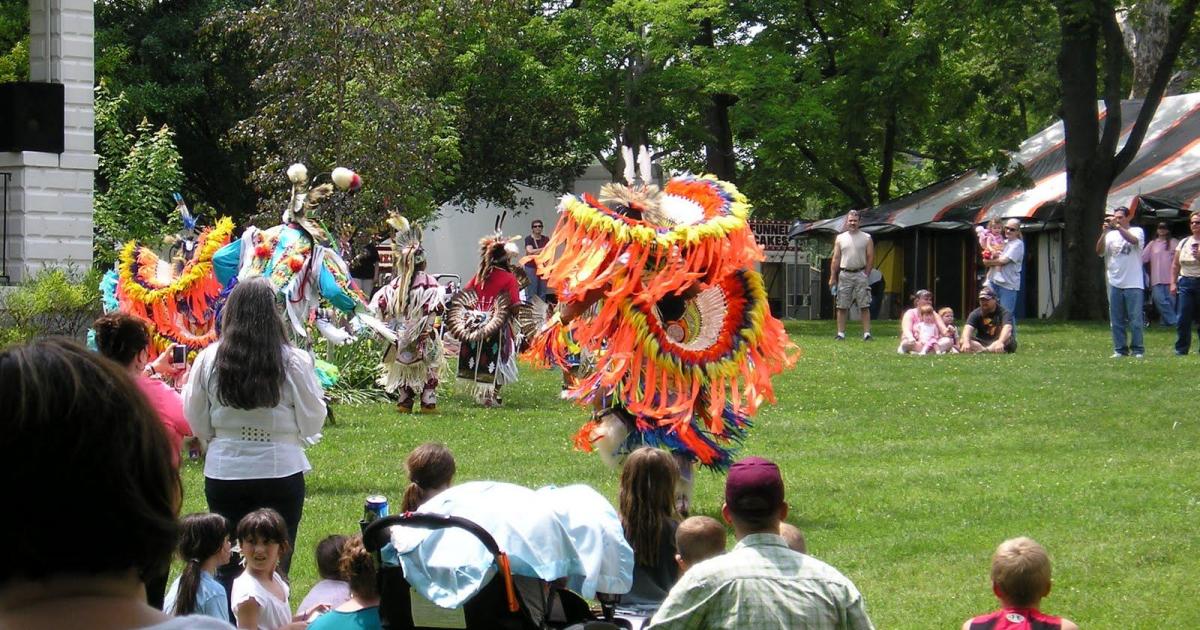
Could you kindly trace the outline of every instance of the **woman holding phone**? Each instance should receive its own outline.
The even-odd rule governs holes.
[[[209,442],[205,466],[205,493],[209,509],[236,524],[243,516],[261,508],[272,508],[283,516],[288,532],[288,547],[294,549],[305,496],[304,474],[311,469],[303,448],[318,436],[326,415],[326,404],[309,354],[289,344],[283,323],[275,309],[275,291],[268,278],[256,277],[241,281],[230,294],[222,312],[220,339],[197,354],[184,395],[185,416],[198,438]],[[233,562],[219,569],[217,577],[229,590],[239,569]],[[281,559],[279,573],[286,577],[292,554],[286,552]]]
[[[150,336],[148,327],[144,321],[127,313],[115,312],[104,315],[94,322],[95,342],[100,354],[115,361],[128,371],[135,383],[146,397],[167,429],[167,435],[172,447],[172,463],[177,470],[180,463],[180,449],[183,438],[193,435],[183,412],[183,402],[179,393],[163,379],[176,379],[182,375],[186,366],[180,362],[174,361],[174,346],[160,353],[153,361],[149,361],[150,345]]]
[[[180,464],[180,450],[183,439],[192,434],[183,412],[183,403],[179,393],[161,379],[174,379],[182,375],[185,366],[174,363],[171,348],[159,354],[153,362],[149,361],[150,345],[150,332],[144,321],[126,313],[114,312],[101,317],[94,322],[95,342],[100,354],[122,366],[148,401],[165,428],[165,434],[171,447],[171,466],[177,471]],[[147,602],[160,609],[164,600],[168,575],[164,573],[145,577]]]

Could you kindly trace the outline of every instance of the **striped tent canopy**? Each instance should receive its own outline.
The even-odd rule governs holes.
[[[1060,121],[1023,142],[1012,158],[1021,165],[1032,184],[1028,189],[1001,185],[997,173],[969,170],[860,213],[860,220],[865,232],[884,233],[918,226],[933,229],[957,229],[986,222],[993,217],[1016,218],[1035,223],[1057,221],[1066,190],[1064,125]],[[1137,213],[1167,218],[1180,215],[1200,206],[1200,92],[1162,99],[1136,157],[1113,183],[1106,204],[1109,209],[1127,205]],[[791,231],[790,237],[841,232],[845,215],[828,220],[796,222]],[[1143,102],[1139,100],[1121,102],[1122,136],[1118,143],[1123,147]],[[1107,113],[1101,102],[1099,115],[1102,120]]]

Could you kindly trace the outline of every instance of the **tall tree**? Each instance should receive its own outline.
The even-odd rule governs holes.
[[[1114,3],[1109,0],[1055,0],[1061,36],[1057,67],[1061,83],[1062,114],[1065,136],[1067,190],[1064,205],[1066,256],[1063,300],[1060,313],[1072,319],[1103,317],[1106,291],[1100,262],[1094,253],[1094,244],[1099,237],[1108,191],[1113,181],[1131,162],[1140,148],[1170,78],[1176,58],[1191,29],[1199,0],[1183,0],[1172,12],[1168,34],[1138,115],[1119,150],[1118,145],[1124,131],[1120,109],[1127,59]],[[1106,114],[1101,121],[1097,102],[1102,96]]]
[[[249,114],[253,102],[251,52],[244,37],[228,34],[220,27],[222,14],[250,5],[251,0],[166,1],[162,2],[97,2],[96,7],[96,75],[115,93],[126,93],[129,116],[172,127],[182,160],[182,191],[207,225],[223,214],[244,219],[255,205],[255,193],[247,180],[251,155],[247,146],[232,140],[229,133],[236,123]]]

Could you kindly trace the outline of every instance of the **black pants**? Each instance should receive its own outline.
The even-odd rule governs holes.
[[[230,535],[236,539],[236,527],[241,518],[253,511],[262,508],[271,508],[280,513],[287,526],[290,551],[281,555],[278,571],[283,577],[287,577],[301,519],[305,494],[305,482],[303,473],[296,473],[287,477],[267,479],[225,480],[205,478],[205,495],[210,511],[227,517],[233,530]],[[232,593],[232,581],[241,573],[240,559],[235,553],[230,563],[218,568],[216,578],[225,588],[227,597]]]

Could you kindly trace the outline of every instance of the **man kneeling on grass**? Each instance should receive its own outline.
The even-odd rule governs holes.
[[[978,294],[980,306],[969,314],[960,341],[960,353],[1012,353],[1017,351],[1013,315],[999,303],[993,290],[986,285]]]
[[[873,627],[866,613],[863,598],[852,582],[831,566],[809,556],[791,550],[779,534],[781,521],[788,515],[782,479],[777,465],[763,458],[749,457],[734,464],[728,474],[722,515],[733,527],[737,544],[731,552],[694,564],[676,583],[651,621],[650,629],[703,628],[755,629],[762,630],[808,628],[864,629]]]

